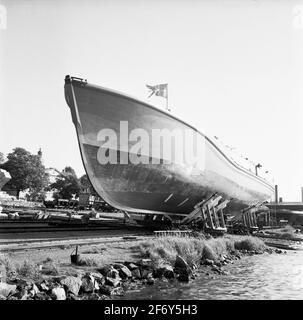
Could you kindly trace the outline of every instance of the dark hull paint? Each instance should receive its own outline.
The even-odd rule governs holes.
[[[239,166],[230,159],[206,136],[184,122],[172,116],[145,103],[113,91],[74,80],[71,83],[67,82],[65,88],[66,100],[71,109],[73,121],[75,125],[84,166],[89,178],[97,192],[111,205],[117,208],[131,212],[150,213],[189,214],[193,209],[194,205],[216,192],[225,198],[232,199],[227,208],[229,212],[234,214],[242,208],[257,202],[271,199],[274,193],[274,188],[270,183]],[[118,133],[120,121],[128,121],[129,131],[136,128],[143,128],[149,133],[153,128],[175,130],[192,130],[198,133],[199,137],[205,143],[205,168],[198,175],[194,175],[184,167],[174,164],[111,164],[101,165],[97,159],[97,154],[101,144],[97,139],[97,134],[101,129],[109,128]],[[123,157],[123,151],[119,150],[119,155]]]

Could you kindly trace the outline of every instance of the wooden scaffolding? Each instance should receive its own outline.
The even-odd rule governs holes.
[[[193,211],[181,221],[181,224],[188,224],[194,222],[205,221],[205,230],[210,232],[225,233],[227,230],[224,217],[223,210],[230,201],[231,200],[225,200],[220,196],[215,193],[207,199],[202,201],[195,206]]]
[[[257,222],[257,214],[256,214],[259,209],[264,203],[265,202],[259,202],[246,208],[242,210],[242,221],[245,227],[250,231],[255,231],[259,229]]]

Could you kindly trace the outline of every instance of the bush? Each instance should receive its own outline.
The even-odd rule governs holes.
[[[84,259],[80,259],[80,261],[78,263],[79,266],[83,266],[96,267],[99,265],[97,261],[95,259],[91,258],[82,258]]]
[[[19,275],[23,277],[26,277],[35,279],[40,277],[40,273],[38,265],[35,264],[26,260],[25,260],[21,266],[17,266],[16,270]]]
[[[175,237],[170,237],[160,238],[155,240],[151,240],[141,243],[139,249],[141,256],[150,258],[153,262],[157,265],[165,263],[173,264],[175,260],[177,255],[179,255],[183,257],[187,263],[191,265],[198,262],[202,255],[203,249],[204,247],[203,240],[195,238],[185,237]]]
[[[202,253],[202,258],[204,259],[215,260],[213,261],[217,260],[218,256],[217,255],[212,248],[212,247],[207,244],[204,246],[203,255]]]
[[[248,236],[246,237],[241,237],[238,241],[238,239],[235,240],[234,245],[235,249],[240,250],[256,251],[260,250],[264,250],[266,247],[266,246],[263,241],[260,238]]]
[[[0,254],[0,263],[1,263],[5,266],[6,272],[6,274],[8,278],[13,277],[15,276],[17,272],[16,269],[15,265],[12,262],[9,257],[3,254]]]
[[[52,259],[50,262],[43,266],[43,268],[42,273],[46,275],[54,276],[58,276],[60,274],[58,266],[52,262]]]
[[[216,260],[220,259],[221,255],[225,255],[233,253],[235,249],[242,250],[264,250],[266,247],[263,241],[258,238],[250,236],[243,237],[226,236],[221,238],[199,239],[191,237],[164,237],[146,241],[140,244],[139,250],[142,257],[150,258],[156,266],[157,265],[165,263],[174,264],[177,255],[182,256],[189,265],[196,264],[202,259]]]

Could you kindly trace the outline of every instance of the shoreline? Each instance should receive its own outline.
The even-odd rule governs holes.
[[[269,253],[287,253],[279,249],[273,249],[264,245],[263,241],[250,236],[235,236],[227,235],[220,238],[189,238],[167,237],[119,243],[92,245],[87,245],[80,248],[80,260],[79,265],[71,264],[70,257],[73,248],[66,246],[59,248],[40,250],[33,249],[31,250],[6,254],[0,254],[0,299],[5,300],[98,300],[111,299],[115,296],[120,296],[131,290],[139,290],[147,285],[152,285],[158,281],[175,281],[188,282],[195,281],[197,274],[205,276],[226,274],[224,270],[224,266],[249,255]],[[238,250],[234,248],[234,244],[241,245]]]

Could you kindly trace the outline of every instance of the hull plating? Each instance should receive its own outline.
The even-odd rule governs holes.
[[[226,210],[234,214],[244,207],[257,202],[271,199],[274,193],[274,189],[272,185],[262,178],[256,176],[251,172],[240,167],[230,159],[207,137],[189,125],[174,117],[145,103],[116,92],[79,81],[73,80],[65,84],[65,92],[66,100],[71,110],[72,118],[76,129],[83,162],[89,178],[95,189],[105,201],[117,208],[131,212],[150,213],[189,214],[193,209],[194,205],[215,192],[228,199],[232,199]],[[149,153],[141,156],[149,158],[148,164],[138,163],[119,164],[120,157],[128,158],[133,155],[120,146],[117,147],[118,157],[118,164],[100,164],[98,154],[101,150],[102,143],[98,139],[98,133],[104,128],[113,130],[119,134],[120,130],[120,121],[127,121],[129,132],[137,128],[143,128],[151,137],[153,128],[186,131],[191,130],[196,133],[203,143],[204,164],[202,169],[194,173],[188,167],[175,163],[163,163],[163,159],[157,159],[159,163],[153,163],[152,157],[155,146],[150,144]],[[116,147],[112,146],[112,150],[116,151]],[[132,150],[130,144],[128,150]]]

